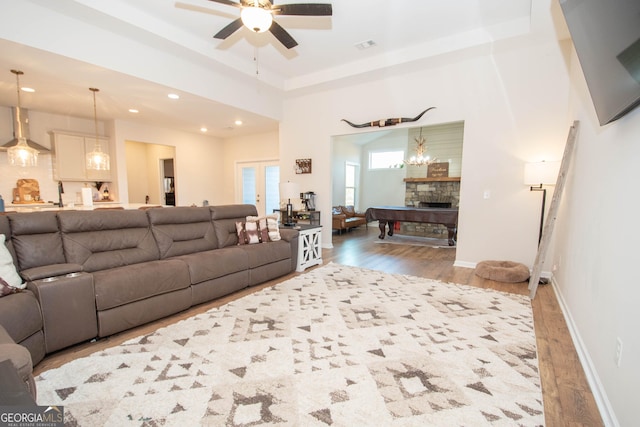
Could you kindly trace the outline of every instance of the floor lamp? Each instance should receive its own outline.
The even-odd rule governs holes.
[[[524,181],[525,185],[530,186],[530,191],[542,191],[543,193],[540,220],[538,244],[540,244],[542,238],[546,201],[546,190],[545,185],[555,185],[560,165],[559,161],[530,162],[525,164]]]
[[[284,223],[283,221],[283,225],[290,226],[295,224],[292,219],[293,213],[293,207],[291,203],[291,199],[300,198],[300,192],[298,184],[288,181],[286,182],[281,182],[279,186],[280,194],[280,199],[287,199],[286,212],[286,218]]]
[[[530,191],[542,191],[543,195],[541,209],[539,231],[538,245],[539,247],[542,239],[546,202],[546,190],[545,185],[555,185],[557,178],[560,165],[559,161],[548,162],[544,161],[540,162],[525,163],[524,184],[530,186]],[[539,278],[539,284],[548,284],[549,280],[546,278]]]

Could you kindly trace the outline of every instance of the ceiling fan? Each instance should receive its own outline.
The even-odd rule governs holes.
[[[298,44],[288,32],[272,18],[276,15],[315,16],[332,16],[332,4],[327,4],[315,3],[274,5],[274,0],[239,0],[239,3],[229,0],[208,0],[218,3],[241,8],[241,17],[233,21],[217,33],[214,38],[221,39],[225,39],[239,29],[244,25],[251,30],[258,33],[262,32],[269,31],[288,49],[294,48]]]

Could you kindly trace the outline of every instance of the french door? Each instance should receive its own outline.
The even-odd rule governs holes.
[[[272,213],[274,209],[279,209],[280,202],[279,193],[279,165],[278,161],[258,161],[256,162],[241,162],[237,163],[237,186],[236,199],[237,203],[252,204],[256,205],[259,215],[263,215]]]

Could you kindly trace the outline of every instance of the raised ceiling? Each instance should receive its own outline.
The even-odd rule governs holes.
[[[19,0],[3,0],[0,19],[0,106],[16,105],[15,76],[8,71],[14,67],[23,70],[22,84],[36,89],[35,93],[22,95],[23,107],[39,111],[82,117],[92,117],[90,85],[101,89],[98,99],[98,114],[101,120],[114,119],[143,122],[193,132],[205,125],[209,134],[223,138],[277,129],[282,99],[295,93],[322,89],[349,79],[366,79],[392,67],[409,66],[425,59],[482,45],[526,33],[531,20],[531,0],[459,0],[452,2],[437,0],[333,0],[333,17],[298,17],[280,16],[275,18],[300,44],[287,50],[269,33],[255,34],[244,28],[224,40],[213,39],[213,35],[239,15],[239,9],[205,0]],[[355,45],[372,40],[374,45],[367,49],[358,49]],[[174,102],[165,96],[170,92],[177,92],[182,98]],[[293,0],[288,3],[316,3],[324,0]],[[239,127],[233,124],[238,118],[245,123]],[[139,109],[139,114],[128,113],[129,108]]]

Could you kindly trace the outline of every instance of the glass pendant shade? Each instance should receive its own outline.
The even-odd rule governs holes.
[[[94,151],[90,152],[86,154],[86,165],[87,169],[94,170],[110,170],[110,158],[108,154],[104,153],[101,149],[100,143],[96,140]]]
[[[20,87],[19,77],[24,73],[18,70],[11,70],[12,73],[16,75],[17,101],[16,116],[17,114],[17,135],[16,137],[18,140],[17,144],[7,149],[8,162],[11,166],[26,167],[33,167],[37,166],[38,150],[28,145],[27,140],[23,135],[22,126],[22,121],[20,116],[21,110]]]
[[[96,93],[100,90],[96,88],[89,88],[93,93],[94,120],[95,128],[95,139],[94,150],[86,154],[86,168],[89,170],[110,170],[110,158],[108,154],[102,151],[101,145],[99,140],[98,131],[96,100]]]
[[[245,26],[255,32],[260,33],[267,31],[272,26],[273,16],[269,11],[260,7],[257,7],[244,7],[241,12],[241,20]]]
[[[18,137],[18,143],[15,145],[7,149],[8,162],[11,166],[28,167],[33,167],[37,166],[38,152],[39,151],[27,145],[26,137]]]

